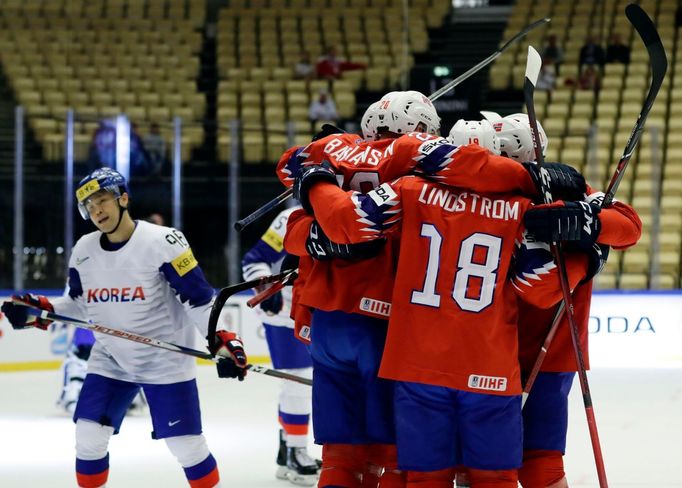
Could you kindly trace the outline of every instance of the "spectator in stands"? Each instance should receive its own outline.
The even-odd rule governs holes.
[[[353,63],[339,59],[336,55],[336,50],[335,46],[331,46],[326,49],[326,54],[319,59],[316,65],[316,73],[318,78],[323,79],[339,79],[343,71],[361,69],[365,69],[368,67],[363,63]]]
[[[159,212],[154,212],[147,216],[144,220],[151,223],[162,226],[166,225],[165,224],[165,220],[162,214],[158,213]]]
[[[101,120],[98,127],[93,135],[93,140],[89,152],[88,160],[89,166],[89,171],[102,167],[118,168],[116,140],[117,136],[117,118],[109,118]],[[130,176],[146,176],[150,174],[150,169],[149,160],[140,136],[137,132],[135,125],[131,123],[129,133],[129,160]]]
[[[554,88],[556,81],[556,68],[554,64],[550,58],[543,58],[543,61],[536,85],[536,89],[544,91],[549,91],[551,92]]]
[[[595,65],[602,66],[604,63],[605,56],[603,47],[599,43],[598,37],[594,35],[590,35],[580,51],[579,62],[580,66],[587,65]]]
[[[560,69],[560,66],[563,61],[564,55],[562,48],[558,44],[556,35],[550,35],[547,39],[547,44],[544,48],[542,54],[543,60],[547,60],[553,63],[557,70]]]
[[[115,120],[111,119],[104,119],[99,122],[99,126],[95,130],[89,152],[89,171],[101,167],[105,167],[116,168],[116,127]]]
[[[591,90],[598,91],[600,85],[599,74],[596,69],[594,65],[588,65],[584,67],[580,77],[578,81],[578,85],[579,89],[584,90]]]
[[[313,123],[325,121],[331,123],[335,123],[338,118],[338,114],[336,108],[335,103],[326,91],[321,90],[317,99],[312,101],[309,108],[309,118]]]
[[[309,52],[303,50],[300,55],[299,61],[295,64],[294,69],[294,75],[295,79],[302,79],[309,80],[315,77],[315,68],[311,62]]]
[[[606,54],[606,63],[616,63],[629,64],[630,60],[630,48],[623,43],[619,33],[613,33],[608,44]]]
[[[148,156],[150,165],[150,176],[159,176],[165,162],[166,150],[166,142],[160,133],[160,129],[158,123],[151,123],[149,131],[144,137],[143,140],[144,147]]]

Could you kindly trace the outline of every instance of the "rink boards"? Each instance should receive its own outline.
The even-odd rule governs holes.
[[[596,292],[593,298],[589,325],[590,333],[590,356],[593,367],[682,367],[682,292]],[[0,371],[55,368],[59,366],[70,340],[73,329],[59,325],[52,326],[48,332],[37,330],[14,331],[4,316],[0,321]],[[257,363],[269,361],[263,328],[259,316],[245,305],[250,295],[241,295],[230,298],[220,319],[227,328],[237,331],[242,336],[250,362]],[[196,343],[188,346],[203,350],[205,342],[197,333]],[[7,300],[7,295],[0,294],[0,301]]]

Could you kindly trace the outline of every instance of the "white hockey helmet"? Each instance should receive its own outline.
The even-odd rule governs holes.
[[[521,113],[514,114],[503,117],[493,112],[482,111],[481,114],[493,125],[500,143],[500,150],[502,155],[521,162],[534,161],[535,157],[533,141],[527,114]],[[545,154],[548,144],[548,140],[545,131],[538,120],[538,129],[543,156]]]
[[[487,149],[496,155],[500,155],[500,144],[495,130],[490,122],[486,119],[478,121],[474,120],[468,121],[460,118],[452,127],[447,138],[452,144],[459,145],[476,144]]]
[[[361,120],[361,127],[363,136],[366,141],[376,140],[377,138],[378,114],[377,110],[380,102],[377,101],[373,103],[368,107],[363,116]]]
[[[419,131],[421,125],[424,132],[434,135],[439,135],[440,125],[440,119],[431,101],[422,93],[415,91],[394,91],[386,94],[379,100],[378,105],[375,109],[377,119],[376,130],[380,129],[401,135],[411,132]]]

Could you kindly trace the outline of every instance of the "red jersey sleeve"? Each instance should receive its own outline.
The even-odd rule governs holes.
[[[534,242],[530,236],[525,235],[516,252],[514,270],[511,280],[518,297],[527,303],[539,308],[549,308],[557,304],[563,297],[558,271],[558,267],[554,261],[549,244],[542,242]],[[564,253],[568,281],[571,292],[585,277],[588,270],[588,256],[583,253]]]
[[[278,178],[284,186],[289,187],[293,186],[294,181],[296,177],[300,172],[300,168],[304,158],[298,156],[303,152],[304,147],[300,146],[295,146],[288,149],[283,153],[278,162],[276,168],[276,173]]]
[[[334,242],[342,244],[363,242],[367,240],[386,236],[395,230],[402,217],[402,206],[400,202],[399,192],[400,180],[396,180],[393,184],[385,183],[366,194],[353,191],[345,192],[335,185],[328,182],[321,182],[313,186],[309,193],[309,198],[315,213],[315,217],[329,239]]]
[[[618,201],[614,200],[611,206],[602,209],[599,215],[600,222],[602,227],[598,237],[597,242],[601,244],[608,245],[618,250],[624,250],[636,244],[641,237],[642,223],[636,212],[631,206]],[[599,204],[604,199],[604,192],[596,192],[588,188],[589,195],[586,200],[589,203],[594,203]]]
[[[307,214],[302,208],[293,212],[288,219],[286,232],[284,238],[284,248],[289,253],[298,256],[308,256],[305,245],[309,234],[310,226],[315,218]]]
[[[531,197],[537,195],[537,190],[529,174],[521,164],[509,158],[494,155],[486,149],[475,144],[456,146],[446,139],[422,133],[410,133],[396,140],[391,157],[416,160],[418,164],[416,169],[443,184],[483,193],[520,193]]]

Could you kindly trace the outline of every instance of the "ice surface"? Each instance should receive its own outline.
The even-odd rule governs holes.
[[[592,393],[610,486],[632,488],[682,488],[682,370],[644,370],[600,369],[590,373]],[[16,488],[29,486],[52,487],[74,487],[74,424],[54,406],[60,383],[59,371],[0,373],[0,488]],[[210,447],[219,464],[223,487],[248,488],[286,488],[294,485],[275,479],[275,458],[278,444],[277,399],[279,380],[251,373],[243,383],[218,379],[212,367],[199,367],[199,384],[205,433]],[[120,435],[114,436],[110,445],[110,474],[108,487],[187,487],[182,471],[162,441],[150,439],[151,423],[146,415],[125,419]],[[571,488],[598,487],[579,386],[576,378],[571,397],[571,414],[566,465]],[[319,446],[311,446],[311,452],[319,457]]]

